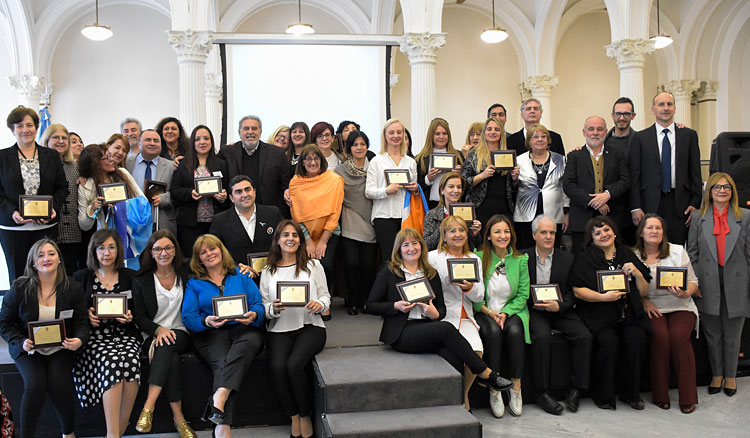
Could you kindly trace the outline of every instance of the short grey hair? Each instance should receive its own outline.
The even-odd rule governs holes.
[[[262,122],[259,116],[253,115],[246,115],[239,120],[238,126],[238,130],[240,130],[244,121],[249,120],[253,120],[257,121],[261,130],[262,130]]]
[[[142,125],[140,121],[138,119],[129,117],[123,120],[120,124],[120,131],[121,133],[123,129],[125,124],[132,123],[136,123],[138,127],[139,131],[142,131]]]
[[[520,111],[523,111],[525,107],[528,103],[533,101],[537,103],[539,106],[541,111],[543,112],[543,108],[541,103],[538,99],[534,98],[530,98],[523,101],[522,102],[520,109]]]
[[[538,232],[539,223],[544,220],[548,220],[552,222],[552,223],[556,225],[556,223],[554,219],[550,216],[543,214],[542,214],[535,217],[531,224],[532,232],[532,234],[536,234],[537,230]]]

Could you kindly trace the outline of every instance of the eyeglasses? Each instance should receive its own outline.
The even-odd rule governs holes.
[[[101,254],[108,253],[114,253],[118,250],[117,246],[107,246],[109,247],[101,246],[97,246],[96,249],[97,253]]]
[[[632,112],[615,112],[613,113],[616,119],[617,118],[628,118],[632,117],[634,113]]]
[[[320,158],[316,156],[306,156],[303,161],[306,162],[320,162]]]
[[[159,247],[153,247],[152,249],[152,253],[156,255],[163,253],[163,252],[167,254],[172,254],[175,250],[175,246],[173,245],[169,245],[163,248]]]
[[[732,188],[731,184],[722,184],[724,185],[718,184],[716,184],[712,186],[712,189],[716,191],[720,191],[723,189],[726,191],[730,191],[733,189]]]
[[[66,141],[68,140],[68,137],[66,136],[51,136],[50,138],[53,140],[57,141],[61,140]]]
[[[535,134],[530,138],[535,139],[546,139],[548,136],[545,134]]]
[[[332,136],[332,134],[328,133],[323,133],[325,134],[320,134],[316,136],[316,139],[329,138],[333,137]]]

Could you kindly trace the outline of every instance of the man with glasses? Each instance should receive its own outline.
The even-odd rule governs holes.
[[[675,107],[674,95],[663,90],[653,98],[651,110],[657,120],[653,125],[635,134],[630,149],[630,170],[631,176],[630,205],[633,225],[638,225],[645,213],[657,213],[665,220],[668,241],[682,246],[685,242],[692,212],[701,205],[702,183],[700,165],[700,151],[696,132],[689,128],[676,126],[674,121]]]
[[[261,141],[262,123],[259,117],[254,115],[249,115],[240,119],[238,129],[240,140],[232,145],[222,146],[218,156],[226,160],[228,164],[229,173],[228,177],[231,179],[238,175],[246,175],[255,183],[256,193],[255,202],[259,204],[273,205],[281,208],[285,203],[283,195],[291,178],[289,165],[282,149]]]
[[[616,148],[624,152],[626,156],[629,156],[629,152],[630,145],[635,134],[635,130],[631,129],[631,124],[636,116],[634,109],[634,105],[631,99],[627,97],[619,97],[614,104],[611,115],[614,125],[609,131],[605,139],[605,145],[612,148]]]

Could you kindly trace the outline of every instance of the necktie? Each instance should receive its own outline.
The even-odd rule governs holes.
[[[150,161],[144,161],[144,162],[147,166],[147,168],[145,172],[145,179],[152,179],[152,176],[151,167],[153,164],[153,162],[149,160]]]
[[[671,175],[672,177],[671,168],[671,144],[668,136],[669,130],[664,128],[663,133],[664,135],[662,143],[661,165],[662,181],[662,192],[667,194],[671,189]]]

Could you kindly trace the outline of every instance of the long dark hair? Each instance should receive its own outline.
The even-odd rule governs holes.
[[[305,270],[309,275],[310,271],[308,266],[309,258],[306,248],[306,240],[300,226],[295,222],[286,218],[278,224],[274,233],[272,242],[267,260],[267,266],[271,274],[274,274],[279,266],[282,256],[280,247],[278,242],[283,231],[289,225],[293,226],[299,237],[300,243],[296,255],[295,277],[299,276],[300,272]]]
[[[176,273],[180,272],[184,262],[179,244],[175,236],[169,230],[158,230],[151,235],[147,241],[144,249],[140,255],[140,269],[137,274],[137,276],[152,274],[156,271],[157,265],[152,253],[152,249],[156,242],[163,238],[169,239],[175,247],[174,252],[174,257],[172,262],[172,266]],[[179,283],[179,274],[177,277]]]
[[[166,141],[164,140],[163,131],[164,126],[168,123],[173,122],[178,126],[178,156],[184,156],[189,147],[189,140],[181,122],[176,117],[165,117],[157,124],[156,131],[162,139],[162,150],[159,156],[169,159],[171,159]]]
[[[185,152],[183,162],[186,168],[192,174],[198,166],[199,162],[195,148],[196,137],[198,129],[205,129],[209,134],[211,145],[206,161],[206,167],[215,160],[217,156],[215,150],[214,136],[209,128],[204,125],[197,125],[192,132],[189,141],[189,146]]]
[[[79,176],[85,179],[93,179],[95,186],[99,186],[104,180],[105,172],[101,166],[101,160],[108,152],[108,147],[104,144],[92,144],[85,147],[80,154],[78,162],[78,168]],[[116,166],[115,170],[108,175],[113,182],[123,182],[126,186],[127,195],[129,199],[135,197],[137,192],[136,188],[132,186],[130,181],[122,177]]]
[[[290,137],[289,144],[285,151],[286,156],[289,163],[292,163],[295,151],[295,147],[292,141],[291,136],[293,131],[298,128],[302,128],[305,134],[305,139],[302,145],[303,148],[306,145],[311,143],[310,130],[308,126],[305,122],[299,121],[293,123],[290,128]]]
[[[66,290],[69,286],[69,280],[65,270],[65,266],[63,258],[58,246],[53,240],[47,238],[43,238],[34,243],[28,252],[24,269],[24,275],[15,280],[15,285],[17,290],[21,289],[25,291],[24,298],[32,293],[36,294],[40,288],[41,284],[35,264],[36,259],[41,248],[46,244],[50,244],[58,254],[60,263],[58,264],[53,292],[56,293]]]
[[[494,253],[494,247],[491,241],[491,230],[493,226],[501,222],[506,223],[509,228],[511,235],[511,239],[508,245],[510,251],[506,250],[512,257],[520,257],[521,255],[516,246],[517,237],[510,219],[506,215],[496,214],[489,219],[485,227],[485,231],[483,235],[482,252],[481,258],[484,271],[482,275],[487,276],[491,269],[492,254]]]

